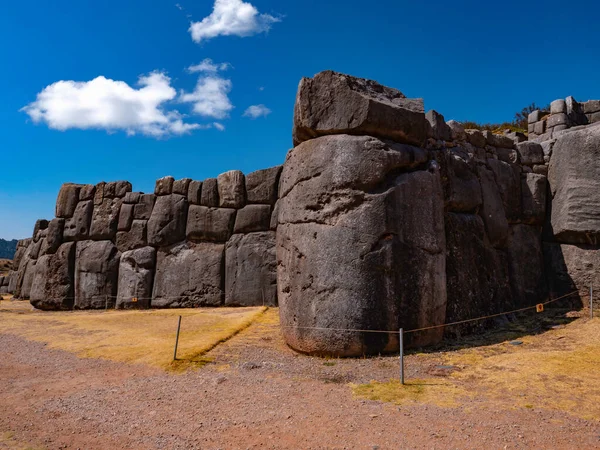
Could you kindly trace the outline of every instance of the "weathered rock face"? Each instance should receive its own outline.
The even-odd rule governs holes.
[[[76,241],[88,239],[94,206],[92,200],[80,201],[75,210],[73,217],[66,220],[63,235],[65,241]]]
[[[293,137],[295,146],[307,140],[320,136],[336,134],[368,135],[418,145],[424,144],[430,126],[425,117],[422,99],[407,99],[400,91],[383,86],[373,81],[353,77],[330,71],[318,73],[313,79],[303,78],[299,86],[295,107]]]
[[[513,308],[525,307],[542,301],[547,298],[548,292],[544,268],[544,257],[542,251],[541,230],[535,227],[521,224],[511,227],[508,246],[508,256],[511,286],[512,290]]]
[[[507,256],[503,251],[497,250],[491,246],[487,238],[483,221],[478,215],[449,213],[445,217],[445,230],[447,242],[447,258],[446,263],[447,285],[447,312],[445,322],[449,323],[468,319],[509,310],[511,303],[511,294]],[[448,335],[471,331],[482,326],[481,322],[458,327],[453,327],[445,330]]]
[[[148,222],[148,240],[149,244],[157,247],[168,246],[181,241],[185,239],[185,233],[188,207],[187,198],[182,195],[173,194],[158,197],[150,218]]]
[[[600,285],[600,247],[596,246],[582,245],[574,245],[555,243],[544,243],[544,254],[546,266],[548,283],[551,295],[556,297],[568,294],[574,291],[579,291],[580,293],[587,294],[590,286],[596,287]],[[598,300],[597,289],[595,289],[594,297]],[[588,299],[586,296],[583,303],[588,304]]]
[[[30,296],[31,304],[36,308],[43,310],[72,310],[74,303],[74,276],[75,254],[75,243],[65,243],[60,246],[54,254],[45,255],[39,258],[36,264]]]
[[[145,247],[125,252],[121,256],[119,269],[118,288],[116,307],[118,309],[145,309],[150,307],[152,295],[154,272],[156,261],[156,250],[151,247]]]
[[[202,243],[197,244],[189,243],[184,243],[158,250],[157,263],[151,306],[157,308],[180,307],[218,306],[222,304],[224,295],[222,280],[224,249],[224,244]]]
[[[235,220],[234,233],[248,233],[262,231],[268,231],[270,227],[271,217],[271,207],[268,205],[248,205],[237,212]]]
[[[483,204],[481,209],[480,214],[484,222],[488,237],[493,247],[500,248],[505,246],[508,235],[509,226],[504,209],[502,198],[495,181],[493,172],[482,166],[478,166],[478,174],[482,189]]]
[[[79,200],[81,186],[74,184],[64,184],[61,188],[58,195],[56,206],[56,218],[69,218],[73,216]]]
[[[246,198],[245,191],[245,179],[243,173],[237,170],[232,170],[219,175],[217,179],[218,191],[220,204],[219,206],[223,208],[241,208],[244,206]]]
[[[574,244],[581,244],[600,245],[600,177],[600,126],[592,126],[581,130],[570,132],[559,137],[554,146],[549,168],[549,181],[553,198],[551,222],[555,237],[560,242]]]
[[[116,236],[119,220],[119,215],[122,203],[122,199],[118,198],[111,198],[105,197],[101,203],[94,206],[90,231],[90,238],[94,240],[112,240]]]
[[[278,166],[267,169],[260,170],[250,173],[245,177],[247,198],[247,202],[250,204],[267,204],[274,205],[278,196],[278,192],[279,178],[282,170],[282,166]]]
[[[225,305],[230,306],[251,306],[256,305],[277,306],[277,275],[276,270],[277,266],[275,245],[276,243],[275,232],[268,231],[266,232],[252,233],[244,235],[236,233],[227,243],[225,249],[226,254],[225,281]]]
[[[229,208],[211,208],[203,206],[192,205],[189,209],[186,234],[189,240],[201,240],[215,242],[226,242],[232,234],[237,210]]]
[[[114,307],[117,288],[120,253],[111,241],[82,241],[77,243],[76,252],[75,275],[75,309],[101,309],[107,307]]]
[[[397,330],[400,322],[423,325],[429,325],[444,317],[445,297],[442,290],[437,296],[432,294],[444,281],[443,200],[438,170],[401,174],[426,163],[426,154],[417,148],[399,144],[388,144],[371,137],[357,137],[341,135],[314,139],[301,144],[289,153],[281,176],[279,222],[277,234],[278,292],[282,330],[288,344],[301,352],[348,356],[397,350],[398,344],[397,335],[311,330],[318,328]],[[411,295],[424,295],[419,305],[411,304]],[[402,216],[407,210],[419,206],[408,216]],[[409,258],[414,268],[407,268]],[[401,257],[410,254],[414,257]]]

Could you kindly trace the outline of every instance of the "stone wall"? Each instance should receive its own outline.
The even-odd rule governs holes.
[[[293,132],[294,148],[288,152],[284,165],[248,174],[233,170],[204,181],[159,179],[153,194],[133,193],[129,182],[102,183],[96,186],[67,184],[59,192],[55,220],[37,222],[31,239],[19,242],[14,268],[18,268],[0,286],[42,309],[135,308],[193,307],[227,305],[280,305],[282,332],[289,346],[305,353],[350,356],[398,351],[398,335],[339,330],[391,330],[424,328],[525,307],[576,290],[587,293],[590,284],[600,287],[600,145],[599,102],[578,103],[572,98],[553,102],[550,116],[531,113],[529,139],[522,133],[499,134],[466,128],[434,111],[425,112],[423,99],[408,99],[399,91],[370,81],[327,71],[300,82],[296,101]],[[484,321],[458,327],[431,329],[407,335],[407,345],[422,346],[439,342],[445,336],[472,332],[490,325]],[[571,304],[582,304],[576,296]]]
[[[281,166],[244,175],[241,171],[226,172],[213,179],[199,181],[166,177],[157,181],[154,194],[133,193],[131,183],[122,181],[92,185],[65,184],[61,187],[56,204],[56,218],[50,221],[40,220],[36,223],[32,239],[20,241],[14,263],[18,269],[6,278],[6,289],[18,298],[29,299],[36,308],[51,310],[118,308],[154,308],[235,305],[277,305],[276,285],[275,234],[277,222],[272,220]]]

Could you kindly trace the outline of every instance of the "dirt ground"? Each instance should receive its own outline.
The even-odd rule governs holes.
[[[72,352],[50,348],[50,343],[25,339],[19,329],[0,333],[0,449],[336,449],[523,449],[528,448],[577,449],[600,448],[600,364],[600,319],[561,321],[533,326],[534,334],[527,335],[518,326],[506,334],[488,338],[485,346],[458,345],[425,353],[411,352],[406,360],[407,387],[398,385],[398,358],[393,356],[353,360],[323,359],[299,355],[286,347],[278,330],[277,309],[269,309],[248,328],[206,353],[208,365],[176,374],[154,366],[78,356]],[[2,310],[0,321],[14,321],[19,311]],[[47,328],[51,343],[52,327]]]

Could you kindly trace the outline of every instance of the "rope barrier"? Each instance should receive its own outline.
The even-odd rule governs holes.
[[[573,295],[579,293],[579,291],[574,291],[570,293],[548,301],[527,307],[505,312],[455,322],[427,327],[403,331],[403,334],[405,334],[434,329],[483,320],[529,310],[534,309],[540,304],[545,306]],[[288,325],[281,325],[282,328],[304,329],[308,330],[329,331],[337,331],[358,332],[373,333],[396,334],[400,334],[400,330],[376,330],[354,329],[331,328],[321,327],[300,327]],[[580,297],[587,297],[587,294],[580,295]]]

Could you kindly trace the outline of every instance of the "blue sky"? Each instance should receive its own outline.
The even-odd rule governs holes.
[[[26,2],[2,2],[0,9],[0,54],[4,69],[0,73],[0,143],[2,149],[0,185],[0,238],[28,238],[37,218],[53,218],[55,197],[62,182],[93,183],[123,179],[133,182],[134,190],[152,192],[155,179],[166,175],[204,179],[234,168],[248,172],[282,163],[291,144],[291,127],[296,88],[301,77],[329,69],[369,78],[399,89],[410,97],[424,97],[426,108],[440,111],[448,120],[505,121],[534,100],[538,105],[571,95],[580,100],[600,99],[600,42],[597,28],[600,6],[593,1],[581,1],[567,11],[564,2],[552,1],[467,2],[417,1],[299,0],[216,0],[106,0],[99,2],[33,0]],[[137,83],[145,76],[145,88]]]

